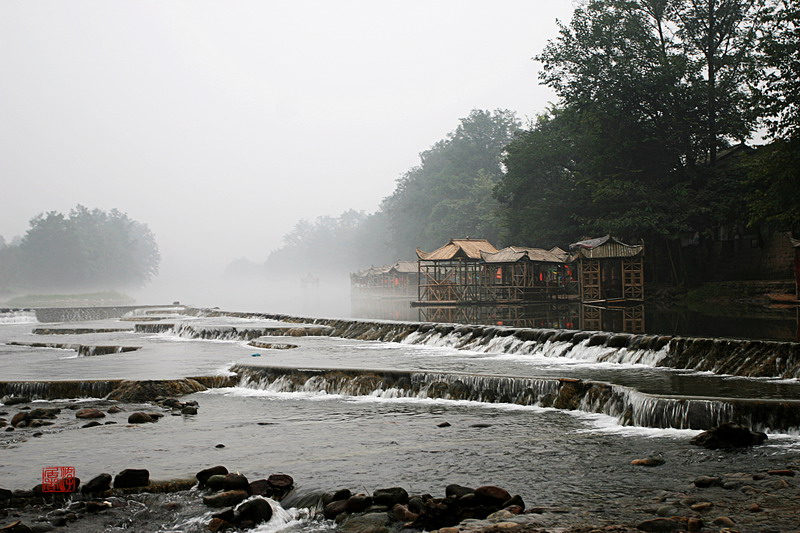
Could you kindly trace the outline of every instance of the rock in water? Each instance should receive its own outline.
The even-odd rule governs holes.
[[[103,412],[97,409],[93,408],[85,408],[87,409],[82,409],[76,412],[76,418],[87,419],[102,418],[106,416]]]
[[[147,486],[149,483],[149,471],[146,469],[125,469],[116,475],[114,479],[114,488],[127,488]]]
[[[222,485],[223,490],[229,491],[230,490],[242,490],[249,493],[249,487],[250,483],[244,475],[237,473],[229,473],[224,477]]]
[[[245,500],[248,496],[247,492],[240,490],[234,490],[232,491],[228,491],[203,497],[203,503],[210,507],[227,507],[235,505]]]
[[[133,424],[138,424],[154,422],[157,420],[152,417],[148,414],[143,412],[133,412],[128,418],[128,423]]]
[[[475,492],[480,501],[487,505],[498,506],[511,499],[511,494],[506,491],[506,490],[496,486],[487,485],[479,487],[475,490]]]
[[[262,498],[255,498],[241,504],[236,510],[236,522],[240,523],[246,520],[251,522],[256,525],[268,521],[272,518],[273,512],[272,507],[266,499]]]
[[[383,505],[391,508],[396,504],[405,504],[409,501],[409,496],[406,490],[401,487],[391,487],[393,488],[379,489],[375,490],[372,495],[374,504],[379,505]]]
[[[108,399],[133,403],[139,403],[153,401],[159,397],[166,397],[178,395],[184,395],[205,390],[207,388],[195,380],[189,378],[177,380],[158,380],[124,381],[108,395]]]
[[[691,439],[690,443],[695,445],[702,446],[708,449],[716,449],[725,448],[725,449],[746,447],[763,444],[767,439],[767,434],[760,432],[755,432],[741,425],[729,423],[725,423],[704,432]]]
[[[95,493],[107,491],[111,489],[112,476],[107,473],[102,473],[89,481],[82,487],[81,492],[84,493]]]
[[[196,478],[201,486],[205,485],[207,481],[211,476],[216,475],[221,475],[223,476],[228,474],[228,471],[226,467],[219,465],[202,470],[196,474]]]
[[[31,403],[31,397],[15,396],[4,396],[0,401],[4,405],[8,406],[27,403]]]
[[[226,474],[214,474],[207,478],[205,482],[205,485],[212,490],[217,491],[222,489]]]

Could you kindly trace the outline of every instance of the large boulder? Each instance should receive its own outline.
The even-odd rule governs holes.
[[[478,498],[484,505],[500,507],[502,504],[511,499],[511,494],[506,491],[506,490],[496,486],[487,485],[479,487],[475,490],[475,493]]]
[[[266,499],[258,497],[244,502],[236,508],[236,522],[241,526],[247,526],[251,527],[270,520],[273,514],[272,507]],[[253,525],[247,524],[249,522]]]
[[[128,423],[133,424],[151,423],[157,421],[157,418],[154,418],[148,414],[143,412],[135,412],[128,416]]]
[[[114,478],[114,488],[124,488],[141,487],[149,485],[149,471],[146,469],[126,469],[118,473]]]
[[[336,500],[331,502],[324,506],[323,513],[325,518],[330,520],[334,519],[341,514],[346,512],[348,500]]]
[[[740,448],[763,444],[767,439],[767,434],[760,432],[755,432],[744,426],[730,423],[726,423],[703,432],[691,439],[690,443],[695,445],[702,446],[708,449],[725,449]]]
[[[250,483],[244,475],[237,473],[230,473],[225,476],[222,485],[222,489],[227,491],[232,490],[241,490],[247,492],[249,495],[250,487],[249,488]]]
[[[475,490],[471,488],[462,486],[457,484],[450,484],[445,489],[445,493],[447,497],[454,496],[458,498],[468,494],[474,494]]]
[[[222,490],[224,481],[227,474],[214,474],[207,478],[205,484],[208,488],[214,491]]]
[[[372,495],[374,504],[386,506],[391,508],[396,504],[405,504],[409,501],[409,496],[406,490],[401,487],[391,487],[393,488],[379,489],[375,490]]]
[[[107,491],[111,489],[112,476],[107,473],[102,473],[89,481],[82,487],[81,492],[84,493],[99,493]]]

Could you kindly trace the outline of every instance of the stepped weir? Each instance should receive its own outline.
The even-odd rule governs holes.
[[[694,429],[707,429],[725,422],[739,423],[760,431],[779,433],[800,433],[800,401],[675,397],[648,395],[620,385],[570,379],[519,378],[507,376],[491,376],[456,373],[434,373],[378,370],[306,369],[236,365],[230,369],[238,376],[238,386],[275,392],[315,392],[353,396],[371,396],[375,397],[462,400],[493,404],[507,404],[544,407],[609,415],[623,425],[659,428]]]
[[[137,324],[137,332],[168,332],[189,338],[250,340],[259,336],[304,335],[328,335],[342,338],[440,346],[490,353],[509,353],[560,357],[599,362],[641,364],[649,366],[710,372],[735,376],[792,379],[800,379],[800,343],[737,339],[691,338],[675,336],[550,329],[515,328],[494,326],[375,321],[316,318],[271,314],[225,312],[214,310],[188,309],[187,314],[198,316],[277,320],[304,325],[297,328],[197,328],[190,324]]]
[[[123,399],[129,396],[146,399],[154,394],[186,394],[211,388],[236,386],[280,392],[311,392],[358,396],[455,400],[551,408],[609,415],[623,425],[661,428],[706,429],[725,422],[741,423],[759,431],[800,434],[800,401],[792,390],[785,399],[724,398],[649,394],[624,385],[592,380],[522,377],[445,372],[282,368],[237,364],[231,368],[232,376],[205,376],[174,380],[133,382],[120,380],[0,382],[0,394],[46,399],[92,397]],[[356,340],[390,342],[443,347],[492,354],[512,354],[571,359],[595,363],[619,363],[710,372],[731,376],[795,380],[800,378],[800,347],[799,343],[729,339],[690,338],[674,336],[488,326],[316,318],[189,308],[181,312],[193,316],[279,321],[279,325],[212,325],[176,320],[135,323],[136,334],[173,335],[189,339],[234,340],[277,348],[297,347],[260,338],[265,337],[329,336]],[[67,344],[25,343],[29,345],[74,349],[83,355],[99,355],[137,349],[130,347]],[[39,328],[38,335],[65,335],[68,330]],[[69,330],[74,335],[84,331]]]

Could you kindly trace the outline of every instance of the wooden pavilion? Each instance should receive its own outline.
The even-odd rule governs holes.
[[[628,245],[610,235],[578,242],[570,245],[571,259],[577,266],[580,300],[586,303],[636,301],[644,301],[644,284],[643,265],[644,245]]]
[[[481,301],[496,303],[517,303],[529,301],[537,301],[565,297],[571,273],[569,265],[565,264],[565,259],[563,255],[539,248],[515,247],[508,247],[496,252],[482,252],[481,257],[484,263],[481,284]]]
[[[371,297],[388,297],[413,298],[417,293],[417,285],[418,269],[416,261],[398,261],[391,265],[373,267],[351,274],[351,291],[354,296]]]
[[[481,280],[484,267],[481,258],[481,252],[495,253],[499,251],[485,239],[467,239],[453,239],[447,244],[432,252],[427,252],[417,249],[418,263],[418,300],[411,305],[471,304],[478,303],[481,297]]]

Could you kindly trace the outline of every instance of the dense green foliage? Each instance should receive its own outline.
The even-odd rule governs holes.
[[[154,236],[146,225],[130,219],[127,215],[116,210],[108,212],[97,209],[91,210],[79,205],[66,215],[54,211],[38,215],[31,220],[29,229],[19,242],[0,249],[0,285],[33,290],[82,290],[98,288],[116,288],[140,286],[157,274],[160,257]]]
[[[354,269],[399,258],[413,258],[415,247],[430,251],[454,237],[482,237],[498,245],[565,246],[583,237],[612,233],[625,240],[645,242],[662,247],[662,257],[670,257],[669,276],[673,282],[687,280],[686,265],[680,265],[680,241],[702,242],[721,235],[800,230],[800,2],[796,0],[586,0],[575,10],[572,18],[535,58],[542,63],[541,82],[554,90],[559,100],[523,131],[511,111],[474,111],[448,136],[420,155],[421,163],[404,174],[379,211],[354,226],[320,218],[309,233],[300,225],[271,259],[321,246],[327,225],[349,236],[330,238],[361,252],[348,254]],[[743,143],[766,132],[768,144],[751,150]]]
[[[783,67],[786,55],[799,42],[777,32],[778,19],[786,27],[786,6],[754,0],[592,0],[576,10],[572,20],[537,58],[545,65],[540,78],[559,95],[559,104],[509,146],[506,164],[508,171],[495,192],[506,208],[506,219],[513,240],[538,244],[605,233],[656,242],[694,235],[710,235],[721,225],[740,227],[770,222],[778,229],[798,229],[797,200],[797,155],[784,147],[783,139],[755,152],[727,149],[750,138],[760,121],[772,120],[774,136],[790,131],[791,113],[774,103],[782,98],[796,98],[790,83],[792,62]]]

